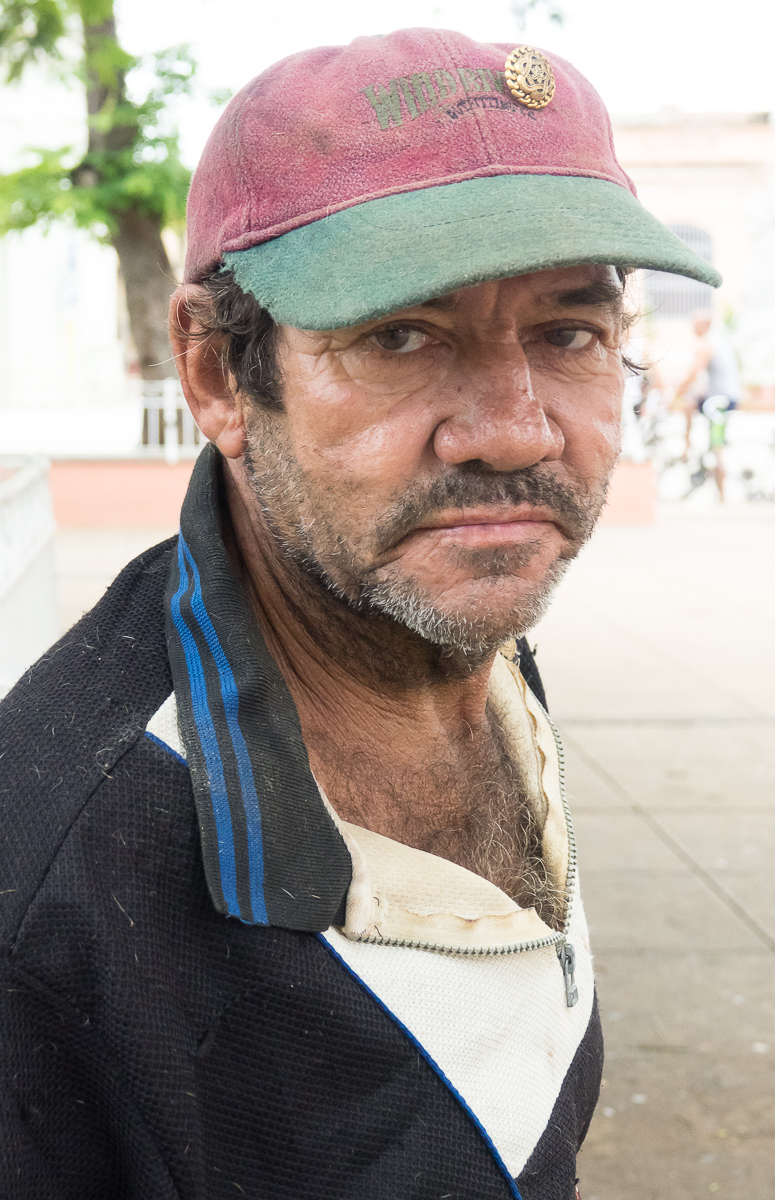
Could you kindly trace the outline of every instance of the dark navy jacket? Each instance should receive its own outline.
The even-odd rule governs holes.
[[[350,858],[315,789],[292,700],[249,615],[218,535],[217,468],[210,450],[201,457],[183,514],[183,535],[150,550],[125,568],[100,603],[30,670],[0,706],[0,1197],[4,1200],[439,1200],[572,1200],[576,1155],[598,1096],[602,1051],[596,1007],[559,1092],[550,1118],[518,1180],[512,1180],[481,1125],[417,1043],[331,952],[319,933],[340,919],[350,879]],[[173,673],[188,747],[187,762],[145,730],[173,689]],[[541,687],[525,645],[520,645],[522,671],[537,694]],[[207,708],[217,716],[208,730],[199,721]]]

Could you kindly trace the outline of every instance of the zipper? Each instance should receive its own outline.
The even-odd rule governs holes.
[[[578,988],[575,982],[575,949],[571,942],[566,942],[557,945],[557,953],[563,974],[566,1002],[567,1007],[573,1007],[578,1001]]]
[[[554,946],[561,966],[567,1007],[572,1007],[578,1002],[578,989],[574,979],[575,963],[575,949],[568,939],[572,905],[572,894],[577,872],[577,856],[575,836],[565,788],[565,761],[564,750],[557,727],[544,708],[543,712],[553,733],[558,757],[558,778],[568,841],[568,865],[566,881],[566,905],[563,929],[543,938],[499,947],[453,948],[442,944],[378,935],[362,935],[352,940],[365,943],[409,948],[465,956],[487,956],[523,953]]]
[[[561,798],[565,816],[568,841],[568,867],[566,881],[567,900],[562,940],[557,946],[557,953],[563,975],[567,1007],[573,1007],[578,1001],[578,988],[575,982],[575,948],[568,939],[570,927],[573,889],[575,885],[577,870],[577,852],[575,836],[565,785],[565,761],[564,748],[557,727],[545,709],[544,714],[554,736],[558,759],[558,774]]]

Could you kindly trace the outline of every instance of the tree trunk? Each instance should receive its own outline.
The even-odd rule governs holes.
[[[168,336],[168,309],[170,297],[175,288],[172,269],[162,241],[160,223],[152,218],[131,210],[118,215],[118,231],[113,240],[125,285],[129,321],[143,379],[154,380],[175,377],[176,371]]]
[[[114,215],[119,229],[112,240],[118,255],[125,286],[130,329],[138,356],[142,379],[151,380],[175,377],[176,373],[168,338],[168,303],[175,286],[171,267],[161,237],[161,224],[159,220],[131,209]],[[104,0],[98,5],[79,0],[83,23],[89,131],[86,165],[91,154],[116,152],[131,146],[136,135],[136,128],[131,125],[109,123],[105,129],[98,119],[125,101],[125,73],[121,68],[106,74],[103,60],[106,44],[116,46],[116,31],[112,0]]]
[[[108,113],[125,100],[125,71],[119,68],[108,73],[102,61],[107,46],[117,46],[115,21],[112,0],[103,0],[101,15],[103,19],[93,23],[89,21],[87,9],[94,7],[81,1],[81,11],[84,34],[84,60],[86,79],[87,114],[89,122],[87,160],[90,153],[121,150],[132,144],[136,130],[132,125],[111,124],[105,129],[101,129],[95,119]]]

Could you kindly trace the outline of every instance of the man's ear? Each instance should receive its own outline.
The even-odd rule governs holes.
[[[169,322],[171,343],[184,395],[196,422],[205,437],[216,444],[226,458],[239,458],[243,452],[245,433],[242,408],[231,391],[220,360],[218,349],[212,339],[197,336],[196,318],[192,314],[191,302],[206,298],[206,289],[198,285],[179,285],[171,300]]]

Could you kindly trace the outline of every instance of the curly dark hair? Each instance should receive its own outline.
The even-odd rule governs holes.
[[[201,342],[212,340],[224,371],[233,377],[238,391],[257,404],[276,411],[282,409],[281,385],[282,379],[277,360],[278,325],[252,294],[244,292],[238,284],[232,270],[220,269],[203,279],[200,285],[206,290],[204,295],[191,295],[186,301],[186,309],[195,327],[190,336]]]

